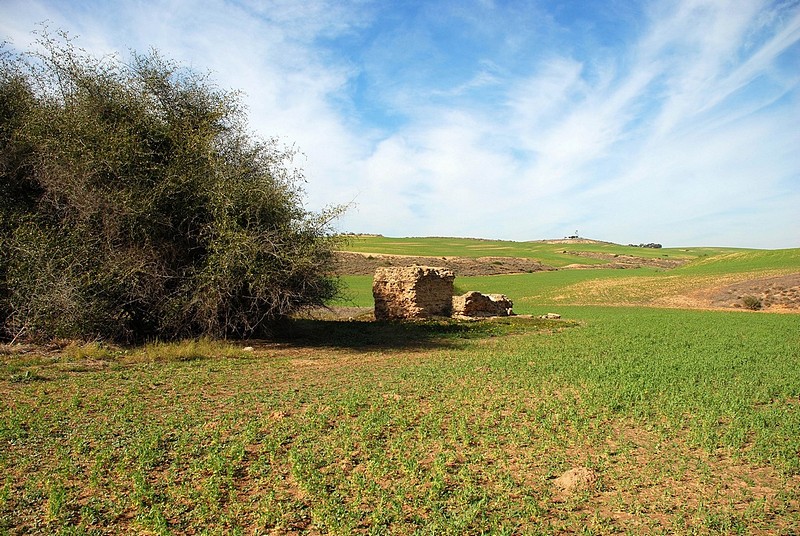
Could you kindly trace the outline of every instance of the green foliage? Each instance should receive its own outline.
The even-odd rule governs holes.
[[[122,351],[113,348],[98,342],[93,342],[82,344],[72,342],[63,349],[63,354],[65,359],[72,362],[86,360],[108,361],[113,359],[117,356],[122,354]]]
[[[135,361],[169,362],[174,361],[189,361],[214,357],[219,358],[232,358],[241,357],[247,354],[240,347],[236,347],[223,341],[217,341],[205,338],[168,343],[160,342],[152,342],[135,351],[130,352],[131,359]]]
[[[337,294],[337,282],[329,277],[334,239],[328,224],[341,210],[336,207],[318,214],[307,212],[302,205],[302,173],[293,166],[294,149],[286,149],[275,140],[258,140],[247,131],[245,114],[236,94],[219,90],[205,77],[152,54],[134,55],[128,63],[114,57],[94,58],[74,46],[65,34],[56,39],[45,32],[39,40],[42,52],[19,54],[3,51],[0,60],[0,320],[8,337],[81,337],[126,340],[188,336],[247,336],[259,333],[268,322],[306,306],[318,305]]]
[[[761,299],[755,296],[750,295],[746,295],[742,297],[742,301],[747,308],[753,310],[760,310],[762,307],[762,303]]]

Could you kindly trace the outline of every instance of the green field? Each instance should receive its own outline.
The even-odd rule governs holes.
[[[399,255],[423,255],[435,257],[448,256],[509,256],[534,258],[555,267],[571,264],[603,264],[609,262],[560,253],[565,250],[577,252],[597,252],[645,257],[681,258],[689,262],[678,268],[667,270],[658,268],[570,270],[494,276],[456,278],[457,291],[478,290],[485,293],[504,293],[513,300],[517,314],[534,314],[547,307],[569,305],[651,305],[670,297],[726,281],[731,282],[755,278],[800,272],[800,248],[777,250],[756,250],[721,248],[671,248],[653,249],[604,244],[559,244],[496,242],[469,239],[363,237],[350,241],[347,250],[377,253],[382,246],[387,249],[383,252]],[[371,276],[343,276],[347,291],[341,303],[363,307],[372,307]],[[436,251],[448,252],[436,255]]]
[[[394,238],[379,236],[361,236],[348,239],[343,246],[343,250],[357,252],[440,257],[444,256],[477,257],[515,257],[536,259],[550,266],[559,267],[571,264],[599,264],[607,261],[577,257],[563,252],[589,252],[625,255],[633,255],[649,258],[666,258],[684,260],[689,260],[729,253],[756,251],[727,248],[696,247],[692,248],[666,248],[656,249],[624,246],[608,243],[573,244],[569,243],[550,244],[538,241],[518,242],[461,238]]]
[[[623,283],[625,289],[633,290],[641,287],[636,286],[637,278],[655,277],[659,273],[652,269],[638,269],[633,276],[626,270],[576,270],[505,275],[456,278],[456,294],[474,290],[486,293],[498,293],[505,294],[513,300],[515,314],[535,314],[550,306],[563,305],[560,297],[567,293],[578,292],[581,284],[600,280],[608,282],[618,280]],[[341,276],[346,288],[344,296],[337,304],[371,308],[374,304],[372,294],[372,276]],[[575,296],[575,303],[586,302],[586,296]]]
[[[96,344],[34,348],[6,345],[0,348],[0,534],[780,534],[800,534],[800,315],[762,312],[692,310],[654,307],[654,300],[716,280],[800,272],[800,250],[761,251],[693,248],[683,251],[692,262],[676,270],[570,270],[455,280],[458,287],[512,295],[517,313],[560,312],[560,322],[517,317],[470,323],[446,321],[406,323],[298,319],[276,326],[274,340],[232,343],[205,341],[124,349]],[[475,241],[448,239],[388,239],[381,253],[451,255],[488,255]],[[370,277],[344,277],[354,305],[371,306]],[[558,477],[571,468],[584,468],[593,478],[573,489],[560,488]],[[513,257],[538,245],[491,242],[491,246],[506,244]]]

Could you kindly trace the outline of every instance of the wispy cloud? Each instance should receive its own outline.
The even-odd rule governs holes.
[[[278,135],[304,150],[309,207],[355,200],[356,206],[341,220],[341,229],[399,235],[463,235],[517,239],[555,237],[579,229],[582,234],[615,241],[783,247],[800,245],[800,75],[800,5],[749,0],[674,0],[666,2],[612,3],[600,13],[535,2],[506,4],[490,2],[388,3],[369,1],[152,1],[145,8],[137,1],[64,3],[47,0],[8,0],[0,5],[0,33],[23,46],[37,20],[80,34],[83,47],[99,51],[157,48],[166,55],[212,73],[222,87],[244,90],[253,128],[265,136]]]

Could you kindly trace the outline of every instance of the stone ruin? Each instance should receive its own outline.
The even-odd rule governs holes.
[[[375,320],[393,320],[417,318],[428,318],[434,316],[450,316],[452,309],[453,282],[456,276],[449,269],[414,265],[410,267],[381,267],[376,270],[373,282],[373,295],[375,302]]]
[[[508,297],[502,294],[493,294],[485,295],[476,291],[471,291],[459,296],[452,297],[452,315],[455,317],[480,317],[509,316],[513,315],[512,307],[514,305]]]
[[[438,316],[475,317],[506,316],[513,315],[512,302],[503,294],[484,295],[478,292],[469,292],[461,296],[453,296],[455,275],[449,269],[415,265],[410,267],[381,267],[376,270],[373,282],[373,295],[375,303],[375,320],[396,320],[429,318]]]

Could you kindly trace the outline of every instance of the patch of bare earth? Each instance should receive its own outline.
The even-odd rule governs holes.
[[[622,279],[601,279],[582,282],[570,288],[566,295],[554,298],[558,302],[582,304],[633,305],[694,309],[741,309],[756,308],[773,312],[798,312],[800,308],[800,273],[769,276],[744,273],[719,276],[679,276],[638,277],[634,280]],[[409,266],[414,264],[445,267],[462,277],[524,273],[557,270],[533,259],[501,257],[446,257],[410,256],[348,252],[337,252],[337,274],[342,275],[372,275],[380,266]],[[557,269],[629,268],[652,267],[669,270],[684,264],[686,260],[642,257],[591,252],[568,252],[563,253],[606,261],[599,264],[572,264]],[[317,318],[364,319],[370,311],[354,309],[350,311],[331,310],[314,312]],[[757,303],[758,307],[751,307],[751,303]]]
[[[373,275],[377,267],[400,267],[418,265],[442,267],[451,270],[455,275],[461,277],[510,274],[515,273],[530,273],[555,269],[533,259],[504,257],[483,257],[477,258],[453,257],[412,256],[351,252],[337,252],[337,267],[336,272],[341,275]]]
[[[752,303],[754,308],[773,310],[787,309],[792,310],[800,310],[800,273],[748,280],[710,289],[708,292],[710,304],[714,307],[748,308],[748,303]]]
[[[513,257],[448,257],[414,256],[351,252],[337,252],[337,265],[336,272],[340,275],[372,275],[378,267],[401,267],[415,264],[447,268],[460,277],[497,275],[549,271],[557,269],[533,259]],[[623,268],[655,267],[669,269],[682,265],[686,261],[657,258],[647,258],[635,256],[586,252],[568,252],[564,253],[581,257],[597,259],[606,262],[594,264],[571,264],[560,269]]]
[[[599,266],[604,268],[618,268],[622,269],[627,268],[652,267],[670,269],[686,264],[687,260],[683,259],[648,258],[629,255],[604,253],[600,252],[584,252],[564,251],[563,253],[580,257],[597,259],[608,262]],[[572,264],[564,268],[594,268],[599,267],[596,265]]]
[[[655,306],[701,309],[747,309],[794,313],[800,311],[800,273],[759,277],[746,274],[732,274],[712,281],[705,279],[697,284],[693,290],[682,289],[670,295],[661,296],[652,302]]]

